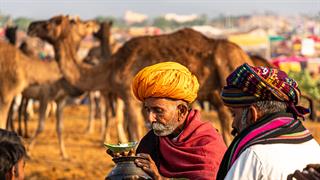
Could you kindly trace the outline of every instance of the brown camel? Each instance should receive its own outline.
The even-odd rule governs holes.
[[[112,21],[108,22],[104,22],[100,23],[100,27],[98,31],[95,33],[93,33],[93,36],[97,39],[99,40],[100,45],[96,47],[93,47],[88,53],[88,54],[84,60],[84,62],[86,62],[90,64],[97,65],[108,60],[109,59],[111,55],[110,38],[111,29],[112,25]]]
[[[98,108],[97,103],[93,103],[97,99],[93,96],[97,92],[101,93],[100,102],[100,109],[101,127],[101,131],[102,143],[109,141],[110,137],[110,132],[105,130],[108,124],[110,118],[114,119],[116,121],[118,133],[118,138],[120,142],[128,142],[123,129],[123,125],[121,116],[121,112],[116,113],[115,107],[115,106],[119,107],[117,111],[121,111],[123,103],[117,100],[116,96],[111,93],[107,88],[103,90],[93,92],[92,90],[89,94],[90,99],[90,103],[89,107],[91,112],[95,112],[96,108]],[[110,37],[112,22],[100,22],[100,28],[98,32],[94,33],[94,37],[98,39],[100,43],[100,46],[94,47],[89,51],[88,55],[85,59],[84,62],[97,66],[109,60],[112,52],[114,52],[114,47],[111,47],[110,42]],[[87,129],[87,132],[92,133],[94,124],[93,118],[94,114],[90,112],[89,117],[89,121]],[[117,113],[119,116],[115,117]]]
[[[37,36],[53,44],[57,53],[59,54],[59,64],[65,77],[70,83],[83,90],[92,90],[107,89],[118,95],[124,101],[125,111],[125,117],[129,134],[129,140],[137,140],[142,136],[141,131],[141,121],[138,121],[138,111],[136,109],[139,105],[132,95],[131,88],[131,80],[138,71],[144,67],[152,64],[164,61],[176,61],[186,66],[198,77],[200,84],[200,89],[198,99],[203,100],[208,100],[217,109],[220,121],[222,125],[222,132],[226,141],[229,142],[231,115],[228,110],[223,104],[219,95],[221,89],[225,83],[225,79],[230,72],[240,65],[245,62],[252,64],[251,60],[244,51],[235,44],[225,40],[216,40],[208,38],[200,33],[190,29],[184,29],[168,35],[152,36],[147,36],[134,38],[125,43],[116,53],[111,56],[110,60],[100,66],[94,67],[90,67],[78,64],[72,48],[67,44],[72,44],[73,38],[64,34],[69,31],[73,31],[72,25],[67,18],[62,16],[52,18],[47,21],[43,21],[33,22],[29,27],[29,34]],[[60,34],[51,32],[59,32],[58,29],[63,29]]]
[[[110,36],[112,24],[112,22],[102,22],[98,31],[99,32],[93,33],[93,36],[98,40],[99,40],[100,45],[95,47],[91,48],[84,60],[83,62],[90,64],[94,66],[97,66],[104,62],[105,62],[109,59],[111,55],[110,40]],[[102,134],[105,130],[105,117],[106,119],[105,112],[104,101],[103,97],[100,97],[101,92],[99,91],[91,91],[88,93],[89,101],[89,120],[87,128],[87,133],[92,133],[94,129],[94,119],[95,113],[99,112],[100,118],[102,123],[101,128],[101,130]],[[100,108],[99,106],[100,103]]]
[[[25,55],[18,49],[11,45],[4,42],[0,42],[0,128],[5,128],[6,124],[7,116],[11,102],[15,96],[23,91],[23,89],[33,84],[40,84],[57,81],[61,77],[61,73],[59,68],[55,62],[51,63],[46,63],[39,60],[35,60],[31,59]]]
[[[57,81],[50,83],[39,85],[32,85],[25,89],[22,93],[24,98],[29,98],[36,99],[40,101],[39,117],[39,123],[36,131],[30,142],[29,151],[33,148],[36,139],[39,134],[43,131],[45,123],[45,117],[47,105],[50,101],[54,101],[57,103],[56,120],[57,118],[56,129],[57,133],[60,147],[60,151],[63,158],[68,158],[67,154],[65,150],[64,142],[62,136],[63,124],[62,113],[65,102],[68,97],[73,97],[78,96],[83,93],[70,85],[65,79],[62,78]],[[35,58],[32,48],[28,47],[27,43],[24,44],[22,51],[31,58]],[[87,33],[91,33],[91,30],[87,31],[82,31],[86,33],[73,35],[74,37],[79,36],[77,39],[82,40],[87,34]],[[79,47],[80,41],[76,41],[75,47]],[[88,28],[92,29],[91,25],[83,28]]]
[[[61,156],[65,159],[69,158],[66,152],[64,143],[63,138],[63,110],[66,100],[70,97],[75,97],[79,96],[84,93],[71,85],[63,78],[62,78],[57,81],[40,85],[32,85],[26,88],[22,93],[24,99],[35,99],[40,101],[39,112],[39,122],[36,131],[32,137],[29,146],[29,151],[31,151],[35,144],[37,137],[43,132],[45,124],[46,112],[48,105],[50,101],[55,101],[57,105],[56,116],[56,131],[58,139],[60,150]],[[26,114],[24,109],[23,112],[19,111],[19,123],[21,120],[21,113]],[[27,53],[33,50],[27,50],[26,53]],[[25,127],[27,127],[27,123],[25,123]],[[27,128],[24,132],[27,133]],[[28,105],[24,105],[25,108]]]

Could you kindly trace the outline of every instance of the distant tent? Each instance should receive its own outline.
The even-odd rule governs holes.
[[[282,41],[286,39],[282,36],[269,36],[270,43],[271,42],[273,42]]]
[[[237,44],[241,46],[242,47],[246,48],[253,47],[267,47],[269,44],[269,38],[266,36],[262,36],[247,34],[239,34],[237,35],[230,35],[228,38],[228,40]]]
[[[282,70],[288,73],[289,71],[300,72],[303,67],[301,66],[304,62],[306,64],[308,60],[308,58],[304,57],[292,56],[290,57],[279,57],[275,59],[271,60],[272,64],[273,64]]]

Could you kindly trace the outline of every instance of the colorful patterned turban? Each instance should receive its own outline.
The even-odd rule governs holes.
[[[184,100],[189,103],[193,102],[196,98],[199,87],[198,81],[195,75],[194,75],[184,66],[178,63],[174,62],[164,62],[160,63],[146,67],[139,72],[134,78],[132,84],[133,92],[135,96],[138,100],[142,101],[147,98],[152,97],[160,97],[176,99]]]
[[[239,67],[227,77],[227,85],[223,89],[221,95],[223,100],[226,105],[231,106],[246,106],[258,101],[273,100],[286,102],[288,105],[296,115],[303,117],[302,114],[308,113],[308,110],[302,107],[297,105],[299,102],[301,94],[296,81],[288,77],[286,73],[280,70],[275,68],[261,67],[253,67],[245,63]]]

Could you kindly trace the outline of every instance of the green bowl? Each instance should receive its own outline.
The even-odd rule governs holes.
[[[104,143],[104,146],[109,149],[114,153],[119,153],[129,151],[130,149],[134,149],[138,143],[139,142],[129,142],[127,143],[112,144]]]

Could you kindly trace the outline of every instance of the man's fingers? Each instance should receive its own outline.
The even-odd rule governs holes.
[[[154,171],[155,170],[151,170],[153,169],[146,167],[141,168],[150,176],[154,179],[156,179],[156,175]]]
[[[298,170],[296,170],[293,175],[293,177],[294,177],[298,180],[307,180],[307,174],[305,172],[301,172]]]
[[[140,154],[136,154],[138,155],[136,156],[149,160],[150,162],[151,158],[149,154],[142,153],[139,153]]]
[[[309,168],[308,170],[310,177],[312,177],[314,179],[320,179],[320,173],[318,172],[313,168]]]
[[[136,159],[137,162],[145,164],[150,164],[151,162],[149,160],[143,159]]]
[[[150,168],[150,162],[146,161],[138,161],[136,158],[135,162],[137,166],[142,168],[145,167]]]

